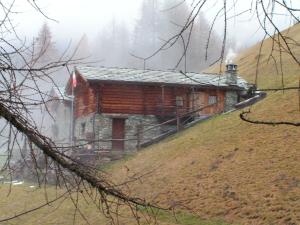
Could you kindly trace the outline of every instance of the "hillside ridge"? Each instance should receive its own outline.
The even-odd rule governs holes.
[[[135,156],[112,166],[111,172],[115,182],[124,182],[140,173],[141,177],[138,181],[130,183],[129,190],[137,196],[165,206],[172,206],[178,210],[191,209],[203,218],[219,218],[231,223],[246,224],[300,224],[300,147],[299,142],[300,128],[288,126],[277,126],[255,125],[241,121],[239,117],[240,111],[236,112],[216,117],[173,136],[162,142],[146,149]],[[265,88],[298,85],[299,79],[299,65],[292,61],[289,55],[282,53],[282,66],[278,67],[275,63],[279,56],[279,52],[272,52],[272,56],[275,60],[270,59],[270,48],[273,42],[269,39],[264,42],[260,56],[261,64],[256,67],[260,43],[246,50],[237,57],[235,61],[239,66],[239,73],[250,82],[255,82],[256,70],[260,71],[257,81],[258,88]],[[269,92],[268,97],[250,108],[252,112],[251,118],[260,120],[277,121],[299,121],[300,117],[298,97],[298,90],[279,92]],[[300,42],[300,24],[287,30],[285,34]],[[300,47],[293,48],[293,53],[300,57]]]

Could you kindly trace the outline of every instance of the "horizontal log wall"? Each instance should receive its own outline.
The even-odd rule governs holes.
[[[100,112],[107,113],[113,113],[134,114],[141,114],[143,111],[143,103],[142,88],[138,86],[132,85],[114,85],[106,84],[101,86],[100,85],[101,93],[100,91],[101,99],[100,108]]]
[[[78,117],[87,115],[94,112],[107,113],[134,114],[145,115],[171,116],[175,116],[177,111],[181,114],[193,109],[191,99],[192,89],[184,87],[172,87],[136,85],[114,84],[96,84],[90,85],[86,82],[82,80],[78,80],[78,84],[75,90],[76,97],[75,100],[75,116]],[[213,95],[217,96],[219,102],[217,106],[210,107],[204,110],[203,114],[212,114],[223,111],[224,107],[224,98],[225,94],[224,91],[218,90],[202,90],[200,91],[205,92],[205,104],[208,104],[208,96]],[[180,96],[183,101],[183,106],[176,107],[176,96]]]
[[[179,95],[183,97],[184,106],[182,108],[188,109],[189,103],[188,92],[191,91],[187,88],[178,88],[168,87],[152,86],[130,85],[124,85],[106,84],[101,86],[100,85],[101,92],[101,96],[100,111],[104,113],[116,113],[133,114],[156,115],[170,115],[175,113],[176,109],[176,96]]]
[[[96,111],[96,107],[97,105],[95,89],[90,87],[85,81],[80,78],[77,78],[77,85],[74,91],[75,96],[74,109],[74,114],[76,118],[81,116],[85,116]]]
[[[217,98],[217,104],[206,108],[202,111],[201,110],[200,114],[207,115],[211,115],[219,113],[224,111],[225,99],[225,91],[223,90],[219,90],[205,89],[207,90],[202,90],[200,91],[204,92],[204,105],[208,105],[209,103],[209,96],[216,96]]]

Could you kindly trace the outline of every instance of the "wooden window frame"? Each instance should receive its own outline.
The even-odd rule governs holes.
[[[208,105],[215,104],[217,103],[217,96],[215,95],[209,95],[208,98]]]
[[[184,100],[182,96],[176,96],[176,106],[179,107],[183,107],[184,105]]]

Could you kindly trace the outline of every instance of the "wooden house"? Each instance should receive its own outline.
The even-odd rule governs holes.
[[[69,96],[74,91],[74,137],[79,142],[82,140],[94,140],[93,145],[88,147],[102,151],[110,151],[114,150],[129,151],[135,149],[137,145],[141,140],[144,142],[151,139],[176,126],[176,123],[167,123],[158,125],[173,118],[189,119],[202,118],[232,109],[239,100],[241,95],[247,91],[248,85],[246,81],[236,75],[237,68],[234,64],[227,65],[227,70],[224,75],[214,74],[183,73],[170,71],[161,71],[96,67],[75,67],[75,72],[77,84],[73,91],[71,79],[68,83],[66,89]]]

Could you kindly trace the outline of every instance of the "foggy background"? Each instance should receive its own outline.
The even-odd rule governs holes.
[[[59,56],[67,49],[70,56],[76,49],[75,58],[96,66],[143,68],[143,60],[133,57],[133,55],[143,58],[147,57],[157,50],[163,43],[178,32],[187,19],[195,2],[191,0],[184,1],[180,0],[97,0],[76,1],[66,0],[62,1],[56,0],[37,0],[36,3],[48,18],[46,18],[38,12],[26,1],[17,1],[14,9],[19,13],[13,16],[17,33],[29,43],[34,42],[41,46],[47,42],[46,56],[41,61],[46,62]],[[199,72],[207,67],[219,57],[223,39],[224,23],[222,13],[216,21],[211,37],[206,60],[205,53],[209,29],[218,10],[222,7],[223,1],[207,1],[203,8],[202,13],[197,17],[192,33],[190,47],[187,53],[187,71],[194,72]],[[264,33],[259,27],[255,12],[255,6],[249,1],[228,1],[228,24],[226,53],[232,58],[237,52],[261,40]],[[183,61],[176,69],[175,66],[184,50],[182,44],[179,40],[173,47],[156,55],[146,63],[146,69],[154,69],[167,70],[174,69],[179,70],[184,68]],[[290,18],[280,15],[281,9],[275,9],[278,15],[273,19],[281,30],[293,24]],[[68,76],[64,75],[65,71],[54,78],[60,86],[64,85]],[[183,38],[188,39],[188,31]],[[169,9],[177,5],[174,9]]]

